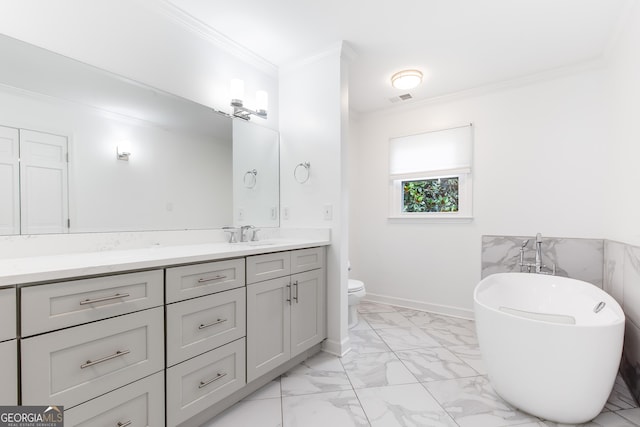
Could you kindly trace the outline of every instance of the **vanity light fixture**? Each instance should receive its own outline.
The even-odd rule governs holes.
[[[411,89],[416,87],[422,82],[423,74],[420,70],[410,69],[408,70],[403,70],[394,74],[391,78],[391,82],[393,87],[404,90]]]
[[[256,96],[256,110],[249,109],[243,106],[244,88],[244,84],[242,80],[238,79],[233,79],[231,82],[231,105],[233,108],[233,116],[249,121],[252,114],[265,120],[267,117],[268,93],[265,91],[257,91]]]
[[[128,142],[121,142],[117,147],[117,159],[120,160],[125,161],[129,161],[129,158],[131,154],[131,150],[130,145]]]

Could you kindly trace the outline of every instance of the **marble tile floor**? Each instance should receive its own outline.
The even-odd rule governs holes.
[[[481,360],[473,321],[365,301],[359,306],[360,322],[350,332],[352,351],[342,358],[322,352],[304,362],[219,415],[202,427],[349,427],[353,426],[388,427],[421,427],[425,426],[486,427],[514,426],[525,427],[556,427],[561,425],[539,419],[515,409],[495,394],[488,380]],[[598,417],[583,426],[594,427],[640,426],[640,410],[623,381],[619,377],[605,409]]]

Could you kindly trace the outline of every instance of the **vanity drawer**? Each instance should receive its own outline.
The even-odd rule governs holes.
[[[246,385],[245,376],[245,338],[238,340],[167,369],[166,379],[167,393],[167,426],[175,426],[188,419]]]
[[[167,305],[166,324],[167,342],[167,365],[170,366],[240,338],[246,335],[246,287],[231,290],[174,304]]]
[[[16,323],[17,319],[16,314],[16,288],[6,288],[4,289],[0,289],[0,341],[16,338],[17,334]]]
[[[247,257],[247,284],[249,284],[272,279],[289,275],[291,274],[291,252],[279,252],[277,253],[272,253]]]
[[[163,305],[163,270],[149,271],[62,282],[21,288],[21,299],[22,313],[21,326],[22,336],[27,336],[129,313]]]
[[[133,427],[149,427],[164,426],[164,374],[160,372],[155,374],[65,411],[64,415],[65,427],[72,427],[110,426],[115,427],[129,425]]]
[[[324,267],[324,254],[325,252],[324,247],[316,247],[318,248],[313,248],[291,251],[291,273],[294,274],[321,268]]]
[[[17,340],[13,340],[0,342],[0,406],[12,405],[16,405],[18,401],[18,373],[17,364]]]
[[[164,313],[162,307],[155,308],[21,340],[22,380],[22,404],[27,405],[55,404],[71,407],[112,390],[164,369]]]
[[[167,303],[169,303],[210,294],[237,288],[245,285],[245,271],[244,258],[225,261],[221,261],[170,268],[166,269],[166,297]]]

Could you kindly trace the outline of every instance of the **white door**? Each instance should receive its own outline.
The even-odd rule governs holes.
[[[20,209],[19,186],[19,133],[18,129],[0,126],[0,235],[20,234]]]
[[[67,151],[67,138],[62,136],[20,129],[20,154],[21,234],[64,233],[68,232],[67,222],[68,218]]]

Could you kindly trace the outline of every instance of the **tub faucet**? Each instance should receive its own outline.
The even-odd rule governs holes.
[[[535,240],[535,263],[525,263],[524,258],[524,253],[525,249],[529,242],[529,239],[523,241],[521,245],[520,252],[520,271],[523,272],[526,267],[527,272],[531,273],[532,271],[538,274],[545,274],[556,275],[556,266],[554,262],[552,266],[551,271],[544,271],[542,270],[548,267],[542,263],[542,237],[541,233],[537,233]]]
[[[536,238],[536,247],[535,268],[535,272],[537,273],[541,273],[543,265],[542,264],[542,249],[541,251],[542,243],[542,237],[541,233],[537,233]]]

